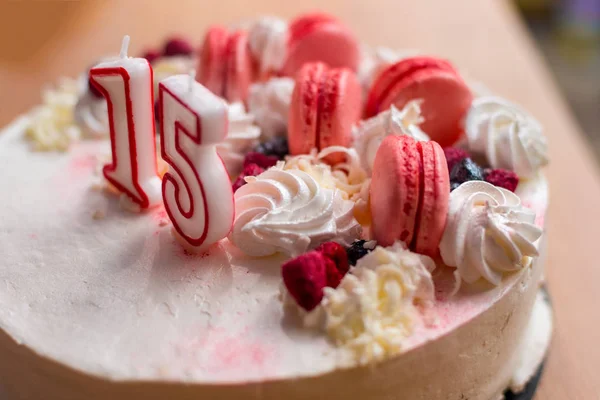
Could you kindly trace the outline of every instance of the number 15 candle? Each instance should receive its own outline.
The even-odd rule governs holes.
[[[165,208],[173,224],[176,236],[189,251],[202,252],[210,245],[227,236],[232,226],[234,215],[233,192],[227,171],[216,150],[216,144],[226,139],[228,127],[228,106],[223,100],[195,81],[192,75],[180,75],[169,77],[159,83],[159,107],[161,126],[161,153],[163,158],[170,166],[170,170],[163,178],[163,195]]]
[[[125,35],[119,59],[99,64],[90,70],[90,80],[107,100],[112,154],[112,164],[106,165],[103,170],[105,178],[123,194],[122,199],[127,207],[136,210],[148,208],[161,203],[161,181],[157,171],[157,167],[153,105],[153,78],[152,69],[145,58],[127,58],[127,50],[130,37]]]

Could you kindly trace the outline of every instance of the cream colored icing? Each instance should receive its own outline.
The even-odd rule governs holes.
[[[414,100],[407,103],[403,109],[399,111],[393,104],[390,108],[367,120],[362,121],[353,129],[354,142],[353,146],[357,151],[363,163],[364,168],[370,173],[374,162],[375,156],[380,145],[384,138],[391,135],[408,135],[420,141],[429,141],[429,136],[418,127],[424,120],[421,114],[421,100]]]
[[[402,244],[398,243],[390,247],[385,248],[378,246],[370,253],[359,260],[356,266],[342,280],[337,288],[325,288],[323,300],[317,308],[306,315],[304,319],[306,325],[319,324],[335,345],[349,350],[352,356],[348,361],[350,365],[364,365],[383,360],[401,352],[406,338],[412,334],[414,326],[421,316],[415,304],[431,304],[434,299],[434,287],[430,271],[435,268],[435,263],[429,257],[410,252]]]
[[[529,265],[532,257],[539,256],[535,243],[542,235],[542,230],[535,225],[535,212],[522,206],[518,196],[507,190],[482,181],[469,181],[461,185],[451,193],[446,227],[440,245],[440,253],[445,264],[457,268],[458,275],[466,282],[472,283],[482,277],[494,285],[500,284],[504,273],[517,271]]]
[[[287,127],[288,115],[291,98],[295,83],[292,78],[274,78],[262,83],[255,83],[251,85],[248,98],[248,108],[250,113],[254,115],[257,125],[261,128],[263,137],[267,139],[277,136],[281,136],[287,134]]]
[[[242,170],[245,155],[255,147],[261,134],[260,128],[254,125],[254,117],[245,111],[243,103],[234,103],[229,105],[229,125],[227,138],[216,146],[219,155],[223,161],[230,177],[237,177]]]
[[[474,152],[478,152],[485,155],[490,165],[494,168],[502,168],[515,171],[521,177],[528,178],[533,176],[539,168],[548,163],[548,151],[546,139],[543,133],[541,124],[520,107],[498,97],[486,96],[475,99],[467,114],[465,125],[469,149]]]
[[[26,136],[29,140],[33,149],[37,151],[66,151],[69,147],[71,143],[79,139],[81,135],[81,131],[77,126],[74,119],[74,108],[77,101],[80,86],[78,81],[62,77],[57,86],[45,89],[42,93],[42,105],[31,111],[29,122],[26,132]]]
[[[323,188],[308,174],[299,170],[283,170],[283,162],[256,177],[246,177],[247,184],[238,189],[234,195],[236,213],[230,239],[236,246],[250,256],[266,256],[279,252],[294,256],[298,255],[324,242],[333,240],[347,246],[360,237],[361,229],[353,216],[353,203],[343,199],[337,190]]]
[[[276,17],[262,17],[253,23],[250,27],[248,32],[249,36],[249,47],[253,55],[259,62],[259,67],[262,74],[272,71],[277,71],[281,70],[285,61],[287,53],[288,27],[287,22]]]

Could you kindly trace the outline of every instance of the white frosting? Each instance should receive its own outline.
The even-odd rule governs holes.
[[[253,115],[246,113],[243,103],[233,103],[229,105],[228,113],[229,119],[227,138],[224,141],[217,144],[217,151],[224,163],[230,177],[236,177],[242,170],[245,155],[257,145],[261,132],[260,128],[254,125],[254,119]]]
[[[319,307],[305,316],[305,322],[308,326],[319,322],[335,345],[351,350],[353,356],[352,363],[366,364],[386,358],[401,351],[405,340],[413,331],[414,326],[421,317],[415,306],[417,302],[429,304],[434,300],[434,286],[430,272],[435,268],[435,264],[431,258],[411,252],[399,243],[387,248],[379,247],[359,260],[356,266],[343,279],[337,288],[324,288],[324,297]]]
[[[76,125],[74,120],[73,111],[80,88],[78,82],[74,80],[66,78],[62,78],[56,88],[51,88],[45,89],[42,93],[42,100],[43,104],[35,109],[30,114],[30,120],[26,132],[26,136],[30,141],[33,149],[39,151],[66,151],[71,143],[79,138],[81,134],[80,130]]]
[[[518,271],[529,264],[530,258],[539,255],[535,243],[542,234],[542,230],[535,225],[535,213],[527,208],[522,207],[519,197],[511,192],[482,181],[468,181],[451,192],[447,223],[440,245],[440,253],[445,264],[457,268],[458,275],[466,282],[473,283],[481,277],[495,285],[500,284],[504,272]]]
[[[532,177],[538,169],[548,163],[548,151],[546,139],[543,134],[541,124],[519,106],[498,97],[487,96],[475,99],[467,115],[465,125],[470,151],[485,154],[490,165],[494,168],[502,168],[512,170],[522,177]]]
[[[288,114],[291,98],[295,83],[292,78],[273,78],[266,82],[252,84],[249,91],[248,104],[249,112],[255,116],[256,124],[261,128],[263,137],[270,138],[277,136],[285,135],[287,131]]]
[[[275,17],[262,17],[252,24],[249,30],[249,46],[252,53],[259,62],[260,72],[267,73],[270,71],[280,71],[285,61],[287,52],[288,26],[286,21]]]
[[[110,131],[108,117],[107,103],[105,99],[94,96],[89,90],[85,90],[79,98],[74,110],[74,119],[84,135],[93,138],[99,138],[108,137]]]
[[[421,100],[413,100],[406,104],[404,108],[400,111],[393,104],[389,110],[384,111],[369,119],[361,122],[358,126],[354,128],[354,145],[362,161],[364,168],[370,173],[372,169],[376,153],[381,143],[385,137],[392,135],[408,135],[420,141],[429,141],[429,136],[418,127],[424,120],[421,115]]]
[[[249,182],[235,192],[235,208],[236,212],[233,229],[230,235],[230,240],[245,253],[252,256],[265,256],[280,252],[295,256],[315,247],[324,242],[333,240],[347,246],[360,237],[361,228],[352,215],[354,203],[343,199],[339,191],[322,188],[312,176],[300,170],[283,170],[283,162],[258,176],[245,178]]]

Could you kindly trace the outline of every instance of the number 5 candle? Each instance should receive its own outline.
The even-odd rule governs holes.
[[[123,194],[122,199],[127,207],[134,210],[145,209],[161,203],[161,181],[157,171],[155,135],[153,108],[153,77],[152,69],[145,58],[127,58],[127,50],[130,36],[125,36],[123,42],[119,59],[99,64],[90,70],[90,78],[95,87],[102,93],[107,100],[112,154],[112,164],[106,165],[103,170],[105,178]]]
[[[193,79],[193,75],[176,75],[163,80],[159,85],[159,108],[161,128],[161,153],[163,158],[170,166],[170,171],[164,176],[162,189],[165,208],[173,224],[175,234],[186,248],[195,252],[202,252],[209,246],[227,236],[232,226],[234,215],[233,192],[228,174],[216,150],[216,144],[226,138],[228,125],[228,108],[225,102]]]

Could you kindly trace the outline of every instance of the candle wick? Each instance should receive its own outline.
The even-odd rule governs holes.
[[[120,58],[127,58],[129,44],[130,40],[130,36],[129,35],[125,35],[123,38],[122,43],[120,54]]]
[[[193,92],[193,85],[195,81],[196,74],[196,70],[195,69],[191,69],[189,73],[188,90],[190,94]]]

